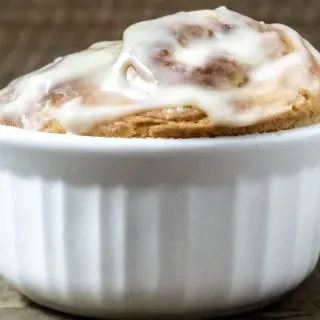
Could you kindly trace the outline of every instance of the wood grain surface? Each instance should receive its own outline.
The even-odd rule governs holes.
[[[320,263],[313,274],[297,289],[283,298],[284,299],[262,310],[249,314],[239,315],[227,319],[231,320],[279,320],[283,319],[302,320],[320,320]],[[51,311],[37,306],[24,298],[14,290],[0,278],[0,319],[5,320],[80,320],[80,317],[73,317]]]

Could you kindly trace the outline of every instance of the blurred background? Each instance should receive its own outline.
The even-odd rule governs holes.
[[[268,22],[280,21],[293,27],[320,49],[320,0],[183,0],[0,0],[0,87],[4,86],[7,82],[20,75],[46,64],[58,56],[85,48],[96,41],[120,39],[123,29],[136,21],[148,19],[183,10],[208,9],[223,5],[248,15],[256,19]]]

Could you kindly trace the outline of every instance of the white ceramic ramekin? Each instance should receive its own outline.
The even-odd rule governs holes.
[[[133,315],[219,313],[255,307],[278,298],[301,283],[315,267],[320,247],[320,125],[286,132],[256,136],[190,140],[162,140],[108,139],[36,133],[0,126],[0,273],[31,299],[45,306],[80,315],[132,317]]]

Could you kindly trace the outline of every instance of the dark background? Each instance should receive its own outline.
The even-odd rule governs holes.
[[[97,41],[119,39],[124,28],[137,21],[148,19],[182,10],[207,9],[214,8],[220,5],[225,5],[230,8],[267,22],[279,21],[294,27],[316,46],[320,48],[320,0],[184,0],[0,0],[0,87],[5,86],[7,82],[20,75],[46,64],[58,56],[82,49]]]

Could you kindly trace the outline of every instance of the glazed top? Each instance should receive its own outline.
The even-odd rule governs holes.
[[[259,22],[223,7],[212,10],[204,10],[189,12],[182,12],[156,19],[135,24],[125,30],[122,41],[109,41],[97,43],[86,50],[57,59],[52,63],[39,70],[19,78],[0,91],[0,122],[9,122],[20,127],[33,130],[41,130],[48,121],[55,120],[68,132],[78,134],[84,133],[101,122],[110,122],[127,115],[162,107],[169,112],[178,112],[186,106],[194,106],[203,110],[215,124],[233,126],[249,125],[288,111],[299,98],[298,94],[302,89],[315,95],[320,92],[320,54],[294,30],[284,25]]]

